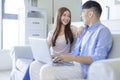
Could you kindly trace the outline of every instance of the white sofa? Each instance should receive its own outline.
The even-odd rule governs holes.
[[[120,68],[119,70],[120,66],[120,34],[115,34],[111,35],[113,36],[113,46],[111,51],[107,60],[105,60],[97,61],[92,64],[91,64],[88,74],[88,80],[120,80]]]
[[[120,78],[120,68],[119,70],[120,64],[120,41],[119,43],[120,39],[120,34],[114,34],[112,35],[113,37],[113,46],[108,59],[106,60],[97,61],[92,64],[91,64],[88,74],[88,80],[119,80]],[[32,57],[32,52],[30,46],[15,46],[11,53],[12,54],[13,64],[13,68],[11,74],[11,80],[22,80],[23,74],[24,76],[25,71],[28,66],[32,61],[33,55]]]
[[[31,63],[33,58],[32,51],[30,46],[15,46],[11,51],[12,65],[12,70],[10,78],[10,80],[22,80],[23,77],[29,64]]]
[[[9,53],[11,52],[8,50],[0,50],[0,71],[5,70],[10,70],[12,67],[12,60]]]

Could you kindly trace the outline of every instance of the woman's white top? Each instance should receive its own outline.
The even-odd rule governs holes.
[[[66,44],[65,35],[61,35],[57,37],[56,42],[54,47],[51,47],[51,54],[68,54],[70,52],[71,46],[70,42],[67,43],[69,44]],[[77,28],[76,27],[72,27],[71,29],[73,33],[73,37],[74,35],[75,37],[76,33]],[[48,39],[51,40],[53,33],[53,31],[50,31],[48,34]]]

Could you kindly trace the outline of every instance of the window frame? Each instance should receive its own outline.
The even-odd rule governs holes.
[[[0,42],[1,46],[0,44],[0,49],[3,49],[3,19],[9,19],[14,20],[12,19],[17,20],[18,18],[18,14],[5,13],[5,1],[7,0],[1,0],[2,2],[1,3],[2,7],[2,11],[1,9],[2,13],[1,11],[2,15],[1,23],[0,30],[1,30],[0,35],[1,35],[0,38],[1,39]]]

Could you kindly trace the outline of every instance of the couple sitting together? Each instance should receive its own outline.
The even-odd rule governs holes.
[[[111,33],[108,28],[103,25],[100,21],[100,17],[102,12],[102,9],[99,3],[95,1],[86,1],[82,6],[82,19],[85,26],[83,27],[76,27],[71,25],[71,13],[69,9],[65,7],[62,7],[58,9],[53,27],[53,30],[49,32],[47,40],[50,48],[51,46],[53,50],[52,55],[52,57],[55,58],[56,61],[60,63],[63,62],[75,62],[73,66],[54,66],[50,64],[44,64],[39,61],[34,60],[30,65],[27,70],[24,76],[23,80],[67,80],[73,80],[77,79],[79,80],[83,79],[87,79],[87,75],[89,68],[90,65],[94,62],[100,60],[106,59],[112,46],[112,37]],[[75,38],[77,38],[77,40],[74,48],[71,51],[71,46],[74,41]],[[78,64],[79,62],[79,66]]]

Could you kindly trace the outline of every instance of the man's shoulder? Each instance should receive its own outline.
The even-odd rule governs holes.
[[[101,23],[98,28],[100,30],[106,30],[110,32],[109,28],[105,25]]]

